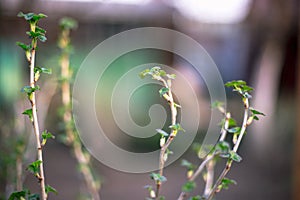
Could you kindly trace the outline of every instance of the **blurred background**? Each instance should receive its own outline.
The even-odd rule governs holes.
[[[42,129],[46,129],[55,134],[57,139],[48,143],[44,150],[47,182],[58,190],[58,195],[50,195],[49,199],[80,199],[80,194],[84,194],[86,190],[74,157],[67,146],[60,142],[60,137],[63,133],[60,128],[60,119],[57,114],[61,99],[57,84],[60,71],[59,66],[60,51],[57,44],[59,29],[58,22],[61,17],[70,16],[78,21],[78,28],[71,33],[72,42],[75,50],[71,57],[71,64],[76,76],[76,71],[86,56],[95,46],[109,37],[126,30],[139,27],[163,27],[179,31],[188,35],[200,43],[210,55],[218,67],[224,82],[235,79],[243,79],[255,88],[252,101],[252,106],[268,115],[250,127],[239,151],[244,160],[239,164],[234,164],[228,176],[239,183],[217,195],[217,199],[267,200],[300,199],[300,70],[299,50],[300,38],[300,6],[297,0],[122,0],[0,0],[0,173],[0,199],[5,199],[15,189],[17,158],[15,150],[19,143],[25,143],[21,160],[24,170],[28,163],[35,159],[34,153],[28,147],[34,143],[32,128],[27,118],[21,114],[29,105],[24,95],[19,90],[28,83],[28,68],[24,53],[20,48],[15,45],[16,41],[28,42],[25,32],[29,29],[26,21],[17,17],[18,11],[44,13],[49,17],[40,21],[39,25],[47,30],[47,42],[38,45],[37,65],[53,68],[53,75],[44,75],[39,84],[43,90],[38,95],[38,110]],[[108,200],[144,199],[148,192],[142,186],[153,183],[148,174],[129,174],[110,169],[96,160],[92,160],[95,171],[103,183],[100,192],[102,199]],[[154,51],[118,60],[120,68],[114,69],[118,76],[130,68],[132,59],[139,59],[140,63],[152,62],[148,55],[167,65],[175,67],[187,76],[198,90],[204,112],[199,132],[204,131],[209,119],[210,100],[203,81],[190,68],[167,52]],[[162,193],[169,199],[177,199],[185,174],[179,160],[166,168],[167,183],[163,186]],[[238,98],[230,92],[227,94],[228,108],[237,119],[241,118],[243,109]],[[35,178],[24,171],[24,186],[38,192]],[[184,157],[196,163],[200,162],[192,151],[188,150]],[[133,145],[128,148],[137,151],[145,145]],[[202,193],[201,177],[199,178],[198,192]]]

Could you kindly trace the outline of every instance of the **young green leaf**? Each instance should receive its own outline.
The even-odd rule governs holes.
[[[226,87],[240,87],[246,85],[246,82],[241,80],[232,80],[234,81],[230,81],[226,83],[225,84]]]
[[[77,21],[73,19],[68,17],[63,17],[65,18],[62,18],[59,22],[60,27],[63,29],[76,29],[78,26]]]
[[[190,196],[189,200],[202,200],[203,198],[203,200],[205,199],[200,196],[198,194],[197,196],[191,197]]]
[[[41,160],[37,160],[33,162],[27,167],[27,170],[32,173],[36,176],[40,176],[38,175],[39,173],[39,167],[42,162]]]
[[[241,128],[239,127],[234,127],[227,130],[229,133],[236,133],[240,132]]]
[[[41,42],[45,42],[47,39],[45,35],[40,35],[37,37]]]
[[[28,195],[28,200],[40,200],[40,195],[38,194],[32,194]]]
[[[165,162],[167,160],[169,155],[174,153],[167,148],[163,158]]]
[[[242,95],[245,98],[249,98],[247,99],[251,98],[251,95],[248,93],[250,92],[254,89],[253,88],[247,85],[246,86],[246,82],[241,80],[236,80],[228,82],[224,85],[227,87],[232,87],[233,89],[233,91],[235,91]]]
[[[171,128],[173,130],[177,131],[181,131],[185,132],[185,131],[181,126],[179,123],[175,124],[168,127]]]
[[[23,17],[25,20],[30,22],[31,23],[35,23],[41,19],[42,18],[48,17],[46,15],[41,13],[39,14],[30,13],[24,14],[23,12],[19,12],[17,16],[19,17]]]
[[[219,101],[214,101],[211,106],[213,109],[221,107],[225,104],[224,103]]]
[[[38,26],[36,26],[36,32],[38,32],[44,34],[46,33],[46,30]]]
[[[157,173],[151,173],[150,175],[151,179],[155,180],[157,182],[163,182],[167,181],[166,177],[161,175]]]
[[[157,66],[153,67],[150,69],[151,74],[154,75],[159,75],[160,73],[161,67]]]
[[[166,88],[164,87],[159,90],[160,97],[161,97],[165,94],[169,92],[169,88]]]
[[[240,162],[242,159],[241,155],[240,157],[236,152],[232,151],[230,151],[230,159],[231,159],[236,162]]]
[[[185,192],[192,192],[196,187],[196,183],[193,181],[189,181],[185,183],[182,187],[182,191]]]
[[[46,143],[48,139],[53,139],[56,137],[54,135],[46,130],[42,132],[42,145],[43,147]]]
[[[46,185],[45,188],[46,195],[47,194],[50,192],[51,192],[57,195],[58,194],[57,190],[49,185]]]
[[[39,67],[35,67],[34,70],[35,73],[40,72],[38,73],[52,74],[52,70],[48,68]]]
[[[230,187],[228,186],[232,184],[236,185],[237,184],[235,180],[229,179],[225,177],[226,178],[223,178],[220,185],[219,184],[219,189],[227,189]]]
[[[32,47],[30,46],[32,45],[27,45],[21,42],[16,42],[16,46],[17,45],[23,49],[25,51],[30,51]]]
[[[26,110],[21,114],[26,115],[27,115],[32,123],[33,120],[32,109],[28,109]]]
[[[226,154],[229,152],[230,148],[230,146],[228,142],[224,141],[221,141],[217,143],[215,148],[217,153]]]
[[[42,13],[38,13],[40,14],[34,14],[32,18],[34,21],[37,21],[43,18],[46,18],[48,16]]]
[[[184,159],[181,161],[181,166],[188,168],[186,169],[189,170],[193,170],[197,167],[195,165],[188,161]]]
[[[250,108],[251,113],[254,115],[258,115],[267,116],[265,114],[259,111],[252,108]]]
[[[143,187],[148,190],[149,194],[149,196],[152,198],[147,198],[145,199],[150,199],[151,200],[156,197],[155,191],[154,191],[152,186],[151,185],[147,185]]]
[[[229,127],[232,127],[237,125],[236,121],[234,120],[236,119],[230,118],[229,121]]]
[[[19,17],[23,17],[24,19],[28,21],[32,19],[34,15],[34,13],[30,13],[24,14],[23,12],[19,12],[17,16]]]
[[[157,132],[162,136],[168,137],[166,136],[170,135],[164,131],[165,130],[160,129],[156,129]]]
[[[166,76],[168,74],[163,70],[159,70],[159,76]]]
[[[140,72],[139,76],[143,79],[144,78],[146,77],[144,76],[150,75],[150,69],[145,69],[144,71]]]
[[[24,86],[21,90],[21,92],[27,93],[29,95],[37,90],[40,90],[40,87],[38,86],[33,87],[29,86]]]
[[[20,200],[24,199],[25,200],[26,196],[28,191],[26,190],[21,190],[23,191],[18,191],[11,193],[11,194],[8,199],[9,200]]]
[[[165,197],[163,196],[159,196],[159,200],[165,200]]]
[[[173,81],[176,77],[176,75],[174,74],[166,74],[167,78],[169,79],[173,79]]]

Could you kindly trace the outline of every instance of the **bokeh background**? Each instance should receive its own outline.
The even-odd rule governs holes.
[[[36,155],[29,149],[33,142],[30,137],[32,131],[28,119],[21,114],[29,105],[20,90],[28,81],[26,60],[20,48],[15,45],[16,41],[29,41],[25,33],[28,28],[26,22],[16,16],[19,11],[28,12],[45,13],[49,17],[39,22],[47,31],[47,42],[39,45],[37,60],[38,65],[52,68],[53,76],[44,75],[40,83],[42,90],[39,94],[38,105],[41,127],[45,128],[56,135],[56,140],[49,142],[45,149],[45,158],[46,176],[48,183],[58,189],[59,195],[50,195],[50,199],[66,200],[79,199],[79,194],[87,192],[75,160],[70,151],[59,139],[62,134],[57,109],[61,103],[60,90],[56,87],[59,74],[59,59],[60,51],[57,46],[59,28],[58,20],[66,15],[78,20],[79,26],[71,35],[75,50],[71,58],[74,74],[86,56],[97,44],[113,35],[132,28],[153,26],[173,29],[186,34],[200,43],[207,51],[215,62],[224,80],[243,79],[255,88],[252,101],[254,107],[264,112],[267,116],[249,128],[239,153],[243,158],[242,162],[234,165],[228,176],[239,183],[217,195],[217,199],[267,200],[300,199],[300,105],[300,62],[299,58],[300,30],[300,10],[299,1],[293,0],[148,0],[35,0],[28,1],[18,0],[0,0],[0,157],[0,199],[5,199],[14,190],[16,174],[15,146],[21,141],[26,141],[23,160],[23,169]],[[93,167],[103,183],[100,193],[102,198],[108,200],[144,199],[148,192],[142,186],[152,183],[148,174],[131,174],[118,172],[93,159]],[[204,131],[210,116],[209,95],[203,82],[189,67],[179,62],[173,55],[166,52],[153,51],[118,60],[120,68],[112,73],[118,75],[129,69],[134,60],[149,62],[149,56],[178,69],[188,77],[199,92],[203,112],[201,126],[198,132]],[[185,176],[185,172],[179,160],[166,168],[167,183],[163,187],[162,193],[169,199],[176,199]],[[242,108],[238,98],[228,91],[228,107],[236,118],[241,118]],[[37,182],[28,172],[24,171],[24,186],[37,191]],[[183,157],[188,158],[195,163],[200,162],[190,149]],[[131,144],[130,148],[138,150],[145,144]],[[201,179],[197,189],[202,194]]]

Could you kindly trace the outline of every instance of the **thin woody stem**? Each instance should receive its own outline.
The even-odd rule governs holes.
[[[63,116],[63,120],[66,125],[66,133],[69,145],[71,145],[76,159],[81,166],[81,173],[82,173],[88,190],[93,200],[100,200],[100,196],[98,191],[99,187],[96,182],[91,171],[90,166],[90,162],[89,158],[83,151],[82,146],[77,134],[74,130],[70,125],[72,121],[72,114],[70,109],[71,99],[71,94],[69,78],[71,77],[70,68],[69,57],[69,53],[63,51],[61,61],[61,74],[64,79],[61,86],[62,88],[62,101],[63,105],[66,109]],[[68,46],[70,41],[69,38],[69,34],[70,32],[68,28],[62,31],[60,40],[62,51]]]
[[[45,190],[45,180],[43,162],[43,155],[40,137],[41,137],[39,127],[37,112],[36,101],[35,91],[33,91],[29,98],[32,108],[32,116],[33,120],[32,123],[34,131],[36,138],[36,143],[38,158],[38,160],[42,161],[40,165],[39,166],[39,177],[38,177],[40,185],[41,195],[42,200],[46,200],[47,198],[47,194]],[[35,88],[35,79],[34,75],[35,61],[36,48],[37,44],[37,39],[33,38],[32,42],[33,46],[31,51],[30,68],[30,86],[31,88]]]
[[[215,162],[212,160],[215,158],[216,154],[214,153],[212,154],[208,154],[206,157],[198,167],[194,174],[187,180],[192,181],[194,181],[201,173],[205,167],[206,166],[211,164],[211,162]],[[219,141],[224,141],[225,138],[227,134],[227,130],[229,126],[229,121],[231,117],[231,115],[229,112],[225,112],[224,108],[223,107],[219,107],[220,112],[225,115],[225,121],[223,126],[221,129],[220,136],[221,134]],[[208,196],[209,193],[207,188],[211,188],[212,186],[212,182],[206,182],[206,189],[204,193],[204,196]],[[182,191],[179,196],[178,199],[178,200],[182,200],[186,198],[188,194],[186,192]]]
[[[233,146],[233,151],[236,153],[238,149],[242,139],[245,133],[246,129],[248,125],[247,123],[248,119],[249,105],[249,99],[247,98],[243,98],[244,106],[244,115],[242,127],[237,141],[235,144],[234,148]],[[215,194],[216,193],[218,192],[218,188],[222,181],[230,170],[233,162],[233,160],[229,158],[224,169],[219,177],[216,182],[207,199],[210,200],[212,199]]]
[[[168,101],[170,107],[171,113],[171,125],[175,125],[176,123],[177,112],[177,108],[175,107],[175,103],[173,97],[171,87],[171,80],[169,80],[167,81],[160,77],[157,79],[162,82],[167,89],[168,87],[168,95],[163,97]],[[176,135],[176,131],[172,129],[171,133],[166,142],[161,148],[159,162],[159,173],[162,177],[163,175],[163,171],[165,163],[165,161],[164,156],[168,148],[172,142]],[[156,198],[158,198],[160,189],[161,183],[162,182],[158,181],[156,183]]]
[[[200,164],[195,172],[188,180],[190,181],[194,181],[201,173],[205,167],[207,163],[211,161],[214,157],[214,155],[208,155],[204,161]],[[184,197],[187,197],[187,193],[183,191],[182,191],[179,196],[178,199],[178,200],[182,200],[186,198]]]

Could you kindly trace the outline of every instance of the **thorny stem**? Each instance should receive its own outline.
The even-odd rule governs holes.
[[[72,121],[72,114],[70,108],[71,100],[71,95],[69,78],[71,77],[70,68],[69,57],[69,53],[66,51],[62,53],[61,64],[61,74],[64,79],[61,86],[62,88],[62,101],[63,105],[66,109],[63,116],[63,120],[66,125],[66,133],[69,145],[71,145],[76,159],[80,166],[81,171],[83,175],[87,188],[91,195],[93,200],[101,200],[98,192],[99,188],[94,178],[89,166],[90,162],[89,158],[83,151],[82,146],[80,142],[77,134],[71,125]],[[64,50],[68,46],[70,41],[69,37],[69,33],[70,33],[69,29],[63,29],[60,39],[60,47]]]
[[[45,180],[43,162],[43,156],[41,143],[40,138],[40,133],[38,121],[37,111],[36,102],[35,91],[33,91],[29,99],[30,102],[32,107],[32,115],[33,119],[32,123],[34,131],[36,138],[36,146],[37,148],[38,160],[42,161],[40,165],[39,166],[39,172],[40,170],[39,177],[38,177],[40,185],[42,200],[46,200],[47,198],[47,194],[45,190]],[[33,37],[32,44],[31,57],[29,62],[30,66],[30,86],[31,88],[35,88],[34,68],[35,68],[35,56],[37,44],[37,39]]]
[[[213,169],[212,165],[216,161],[212,160],[218,155],[214,153],[210,154],[209,153],[199,166],[193,175],[187,180],[192,181],[193,181],[200,175],[203,170],[205,166],[209,166],[206,168],[210,168],[211,169],[207,170],[213,173]],[[229,126],[229,121],[231,117],[231,115],[229,112],[225,112],[225,109],[222,107],[220,107],[218,108],[221,113],[225,115],[225,120],[224,125],[221,129],[219,142],[224,141],[226,137],[227,133],[227,130]],[[209,193],[212,187],[213,176],[212,179],[206,181],[205,191],[204,192],[204,196],[208,196]],[[187,197],[187,193],[182,191],[179,196],[178,199],[178,200],[182,200],[186,198]],[[212,167],[212,170],[211,168],[209,167]]]
[[[173,97],[171,87],[171,80],[165,81],[163,78],[159,77],[158,80],[162,82],[167,89],[168,87],[168,95],[163,97],[168,101],[170,107],[171,113],[171,125],[175,125],[176,123],[177,112],[177,108],[175,107],[175,103]],[[161,148],[159,162],[159,173],[162,177],[163,175],[163,171],[165,163],[164,154],[165,156],[166,151],[172,142],[176,135],[176,131],[172,129],[171,133],[166,142]],[[161,182],[157,180],[156,185],[156,196],[158,199],[160,188]]]
[[[248,124],[247,123],[248,118],[249,106],[249,102],[248,98],[244,98],[244,109],[245,107],[244,113],[244,117],[243,122],[239,136],[237,141],[233,149],[234,152],[237,152],[238,149],[246,130]]]
[[[200,175],[207,163],[211,161],[214,157],[214,155],[207,155],[206,159],[201,163],[193,175],[187,180],[192,181],[193,181]],[[183,191],[182,191],[179,196],[178,199],[178,200],[182,200],[186,198],[184,197],[187,197],[187,193]]]
[[[248,124],[247,124],[249,108],[249,99],[247,98],[243,98],[244,106],[244,115],[242,127],[237,141],[234,146],[233,149],[234,152],[237,152],[238,149],[242,139],[244,135]],[[233,162],[233,160],[229,158],[224,169],[217,180],[209,195],[207,199],[210,200],[212,199],[215,194],[216,193],[218,192],[218,188],[222,181],[230,170]]]
[[[227,134],[227,130],[229,126],[229,121],[231,117],[231,114],[229,112],[225,113],[224,111],[225,117],[224,127],[222,127],[221,132],[221,136],[219,140],[221,142],[225,140]]]

